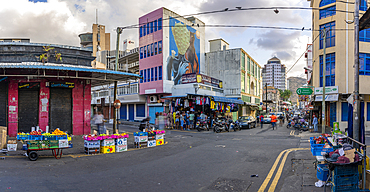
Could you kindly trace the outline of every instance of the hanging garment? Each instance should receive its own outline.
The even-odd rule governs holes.
[[[190,101],[186,100],[184,102],[184,108],[190,107],[189,106],[189,102]]]
[[[215,109],[215,102],[213,101],[211,101],[210,107],[211,109]]]
[[[206,101],[206,105],[210,105],[210,100],[207,96]]]

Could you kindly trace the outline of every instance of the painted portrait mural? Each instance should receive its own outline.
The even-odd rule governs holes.
[[[174,82],[175,85],[181,83],[181,77],[183,74],[194,73],[199,73],[200,69],[199,60],[200,62],[200,32],[189,26],[188,26],[177,20],[171,17],[170,16],[169,27],[169,56],[167,60],[167,64],[166,79]]]

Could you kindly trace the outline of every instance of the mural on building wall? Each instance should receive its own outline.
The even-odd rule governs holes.
[[[174,81],[175,85],[181,83],[181,78],[183,74],[194,73],[199,73],[200,69],[199,67],[200,55],[200,32],[189,26],[188,26],[177,20],[171,17],[169,23],[170,28],[169,31],[169,56],[167,60],[166,80]]]

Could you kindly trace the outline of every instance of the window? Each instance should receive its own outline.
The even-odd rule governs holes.
[[[359,41],[368,42],[370,42],[370,29],[365,29],[359,32]]]
[[[155,20],[154,23],[153,28],[154,26],[154,32],[158,31],[157,30],[157,20]]]
[[[161,30],[162,28],[162,18],[159,18],[158,21],[158,30]]]
[[[162,66],[159,66],[158,69],[158,74],[159,72],[158,76],[158,80],[162,80]]]
[[[335,86],[335,53],[331,53],[326,55],[326,76],[325,74],[326,82],[326,86]],[[320,55],[320,87],[324,86],[323,85],[323,57],[324,56]]]
[[[140,37],[142,37],[143,33],[142,29],[142,25],[140,28]]]
[[[151,56],[155,55],[154,54],[153,42],[150,46],[151,50]]]
[[[157,81],[157,76],[158,78],[157,71],[157,67],[155,67],[155,81]]]
[[[367,121],[370,121],[370,102],[367,102],[367,107],[366,111],[367,115]]]
[[[324,29],[325,27],[326,31],[326,47],[331,47],[335,46],[335,22],[331,22],[323,25],[320,25],[320,31]],[[324,34],[320,33],[320,49],[324,48],[323,47],[323,35]]]
[[[144,48],[144,58],[146,58],[147,54],[146,50],[147,52],[146,47],[147,46],[142,47]]]
[[[149,45],[147,45],[147,57],[150,57],[150,52]]]
[[[158,54],[161,54],[162,52],[162,41],[159,41],[158,44]]]
[[[144,25],[142,26],[143,30],[143,36],[147,35],[146,34],[146,25]]]
[[[331,16],[335,15],[336,13],[336,7],[335,5],[324,9],[321,9],[319,13],[319,19],[325,18]]]
[[[150,33],[153,33],[153,22],[151,22],[150,25]]]
[[[251,64],[250,69],[251,67],[251,72],[250,72],[254,77],[254,62],[252,60]]]
[[[136,117],[145,117],[145,104],[136,104]]]
[[[147,76],[146,69],[144,69],[144,82],[147,82]]]
[[[342,102],[341,105],[342,105],[341,108],[341,121],[348,121],[348,102]]]
[[[147,69],[147,73],[148,73],[147,75],[148,79],[147,77],[147,82],[150,82],[151,78],[150,80],[150,69],[151,68]]]
[[[359,53],[359,74],[362,75],[370,75],[370,54],[366,53]]]
[[[140,59],[143,59],[143,47],[141,47],[140,50]]]
[[[241,82],[242,92],[245,92],[245,73],[242,72],[241,77]]]
[[[157,55],[157,42],[155,42],[154,45],[154,55]]]
[[[151,81],[154,81],[154,68],[151,68]]]
[[[360,5],[359,10],[362,11],[366,11],[367,9],[367,4],[366,0],[360,0]]]
[[[241,61],[242,59],[242,70],[245,70],[245,55],[242,51]]]
[[[250,58],[248,56],[247,61],[247,70],[249,73],[250,69]]]
[[[147,23],[146,26],[147,31],[147,35],[149,35],[150,29],[149,23]]]
[[[319,7],[320,7],[331,4],[331,3],[335,3],[337,1],[335,0],[321,0],[320,5],[319,3]]]
[[[143,79],[142,80],[143,77],[143,70],[140,70],[140,75],[142,78],[140,79],[140,83],[143,83]]]

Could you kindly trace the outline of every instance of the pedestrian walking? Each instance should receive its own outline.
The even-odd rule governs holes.
[[[273,130],[274,130],[277,120],[277,117],[273,114],[271,117],[271,122]],[[276,126],[276,128],[277,128],[277,127]]]
[[[190,112],[189,117],[190,128],[193,129],[194,127],[194,116],[195,118],[194,112]]]
[[[96,114],[95,115],[93,119],[94,122],[97,126],[99,136],[101,134],[105,134],[104,125],[104,117],[103,115],[100,111]]]
[[[264,117],[261,113],[260,117],[260,121],[261,127],[262,130],[263,126]]]
[[[314,114],[313,118],[313,122],[312,123],[314,126],[314,132],[318,132],[318,120],[316,116]]]

